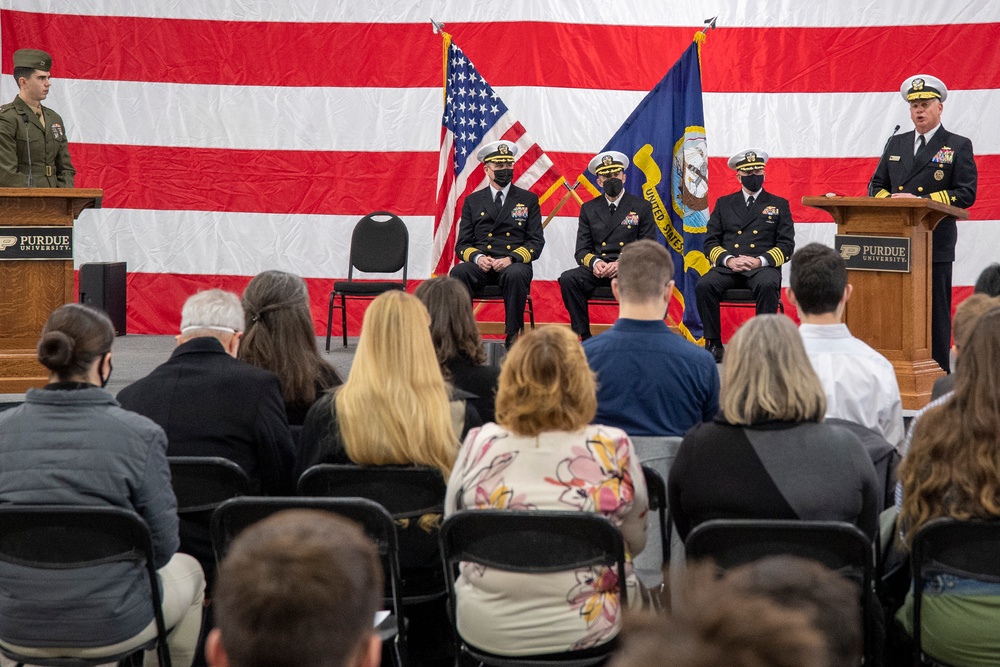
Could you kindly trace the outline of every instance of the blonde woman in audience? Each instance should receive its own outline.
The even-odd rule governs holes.
[[[563,326],[546,326],[527,333],[513,346],[502,368],[496,404],[496,423],[469,432],[448,483],[446,514],[465,509],[556,510],[589,512],[604,515],[620,527],[629,557],[642,551],[646,541],[647,492],[639,460],[627,435],[619,429],[590,424],[596,412],[596,383],[576,335]],[[602,568],[546,574],[521,574],[465,565],[456,584],[458,631],[466,642],[494,654],[517,656],[540,655],[599,647],[617,636],[621,620],[619,584],[615,571]],[[633,577],[629,575],[629,600],[640,599]]]
[[[154,558],[162,591],[162,605],[172,665],[186,667],[192,663],[201,626],[205,581],[201,566],[193,557],[177,552],[179,545],[176,503],[166,457],[167,440],[163,429],[147,418],[123,409],[104,388],[112,372],[113,325],[103,312],[70,303],[55,310],[45,324],[37,348],[39,362],[49,370],[49,385],[27,391],[25,403],[0,415],[0,506],[60,504],[81,507],[116,507],[137,512],[150,528]],[[157,635],[145,569],[133,563],[98,563],[83,569],[33,569],[11,562],[0,563],[0,643],[20,654],[40,658],[99,658],[143,647]]]
[[[961,363],[957,365],[955,390],[926,412],[915,426],[910,450],[898,469],[904,495],[900,519],[906,545],[929,522],[942,516],[963,520],[1000,518],[1000,308],[995,308],[981,316],[962,347]],[[1000,583],[977,581],[944,570],[928,578],[921,616],[921,642],[924,652],[948,664],[974,667],[1000,664]],[[907,602],[897,615],[909,634],[912,630],[912,596],[907,596]],[[997,553],[968,551],[969,563],[995,563]]]
[[[873,539],[876,533],[879,505],[877,481],[872,461],[858,438],[845,428],[822,423],[827,408],[824,390],[810,363],[795,325],[784,315],[760,315],[742,325],[727,348],[720,394],[720,412],[716,420],[694,428],[685,435],[669,474],[669,507],[682,540],[698,524],[711,519],[786,519],[847,521],[856,525]]]
[[[311,466],[320,463],[352,463],[373,465],[416,464],[438,468],[447,479],[456,456],[460,434],[467,429],[466,423],[479,420],[463,401],[449,402],[449,393],[436,358],[429,330],[430,317],[425,307],[413,295],[393,290],[377,297],[366,311],[357,350],[350,373],[344,385],[310,409],[304,424],[297,463],[299,475]]]
[[[318,397],[328,390],[340,385],[342,381],[335,369],[321,357],[318,350],[306,284],[299,276],[281,271],[264,271],[252,279],[243,293],[242,304],[246,318],[246,326],[239,350],[239,357],[246,362],[275,373],[279,377],[289,425],[302,425],[308,410]]]

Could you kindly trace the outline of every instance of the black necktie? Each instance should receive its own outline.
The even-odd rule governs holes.
[[[925,147],[925,139],[924,135],[920,135],[918,139],[917,146],[915,151],[915,155],[917,153]]]
[[[612,202],[609,206],[610,214],[613,217],[614,214],[616,209],[616,205]]]
[[[498,210],[502,209],[503,203],[503,191],[497,191],[495,198],[495,203]]]
[[[752,195],[748,197],[747,202],[747,208],[749,209],[753,207],[754,201],[754,195],[753,197]]]

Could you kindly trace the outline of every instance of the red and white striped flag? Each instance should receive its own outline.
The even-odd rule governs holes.
[[[182,301],[195,290],[221,286],[238,292],[259,271],[280,268],[306,277],[319,330],[324,330],[331,282],[346,277],[351,230],[362,215],[384,209],[402,216],[410,230],[410,278],[427,279],[445,253],[434,245],[442,141],[442,39],[429,28],[428,16],[445,21],[481,74],[568,179],[579,174],[676,60],[706,17],[720,15],[702,59],[702,83],[709,156],[709,205],[739,187],[725,160],[750,145],[769,152],[766,188],[791,200],[798,246],[814,240],[832,243],[835,226],[826,213],[800,205],[802,196],[831,192],[862,196],[893,125],[912,128],[899,85],[918,71],[940,77],[950,88],[942,124],[974,142],[980,189],[968,221],[959,222],[954,277],[956,304],[1000,249],[1000,125],[989,121],[1000,102],[1000,3],[843,0],[837,2],[633,0],[595,20],[593,0],[509,0],[487,3],[464,0],[382,0],[374,2],[234,0],[3,0],[0,10],[0,104],[14,99],[11,56],[17,48],[42,48],[53,55],[53,84],[46,104],[63,115],[79,186],[104,188],[103,209],[84,211],[76,223],[75,262],[128,261],[130,333],[176,333]],[[568,321],[555,279],[574,264],[578,204],[571,199],[545,229],[546,250],[534,265],[532,295],[538,321]],[[483,177],[472,174],[455,197],[456,204]],[[356,334],[364,309],[349,312],[349,329]],[[544,217],[561,197],[556,195],[541,207]],[[595,324],[614,317],[594,309]]]
[[[441,145],[434,227],[431,275],[446,275],[455,262],[455,240],[461,215],[460,206],[465,197],[488,183],[482,164],[474,157],[481,146],[500,140],[509,140],[520,148],[515,167],[515,185],[535,193],[542,204],[565,182],[552,161],[532,138],[469,59],[453,41],[450,34],[443,32],[444,90],[445,101],[442,122]]]

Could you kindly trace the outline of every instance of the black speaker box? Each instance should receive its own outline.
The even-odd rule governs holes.
[[[126,320],[127,288],[126,275],[127,271],[125,262],[113,263],[89,263],[81,265],[79,271],[79,303],[102,310],[110,316],[116,336],[126,335]]]

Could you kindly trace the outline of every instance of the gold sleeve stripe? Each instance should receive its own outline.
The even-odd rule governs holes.
[[[463,261],[471,261],[471,257],[478,251],[475,247],[471,247],[466,249],[463,253]]]
[[[587,253],[581,261],[581,265],[589,267],[591,262],[597,257],[592,253]]]
[[[874,196],[876,198],[886,198],[890,197],[890,192],[884,189],[880,189]]]
[[[766,253],[772,258],[775,267],[780,266],[784,263],[785,259],[783,252],[777,248],[773,248]]]
[[[724,248],[720,247],[715,247],[710,252],[710,260],[714,265],[720,256],[726,252]]]
[[[950,197],[947,190],[933,192],[929,195],[931,199],[940,203],[945,204],[951,204]]]
[[[523,263],[531,263],[531,254],[526,248],[522,247],[518,247],[513,251],[523,258]]]

